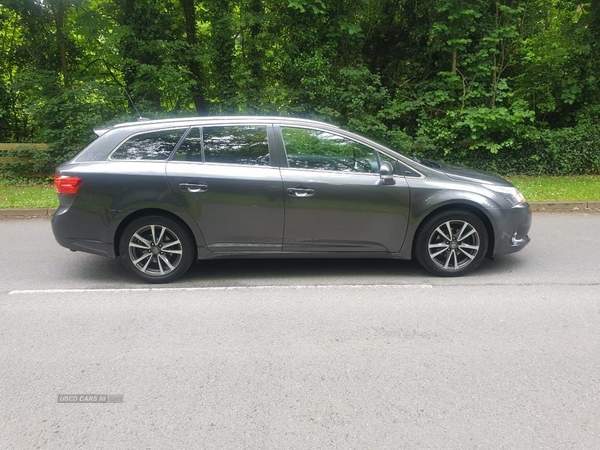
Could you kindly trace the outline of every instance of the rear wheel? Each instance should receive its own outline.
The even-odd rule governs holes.
[[[188,269],[195,258],[195,247],[193,239],[185,228],[175,221],[169,218],[161,216],[145,216],[135,220],[126,227],[122,234],[120,242],[120,258],[127,269],[137,276],[150,283],[165,283],[173,281],[183,275]]]
[[[472,213],[462,210],[448,210],[432,217],[422,227],[415,241],[415,255],[420,264],[427,270],[433,274],[447,277],[464,275],[476,269],[481,263],[487,251],[488,239],[486,227],[478,217]]]

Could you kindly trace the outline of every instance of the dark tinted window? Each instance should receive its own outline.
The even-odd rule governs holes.
[[[226,127],[203,127],[203,133],[205,163],[223,163],[257,165],[269,165],[269,152],[266,126],[228,126]]]
[[[267,132],[266,126],[212,126],[192,129],[183,142],[175,156],[175,160],[184,161],[194,161],[210,163],[222,163],[252,165],[270,165]]]
[[[120,146],[112,155],[112,159],[127,160],[166,160],[170,155],[179,141],[185,130],[183,129],[165,130],[140,134],[129,139]]]
[[[334,134],[317,130],[297,128],[284,128],[282,130],[288,162],[290,168],[298,168],[348,172],[373,173],[378,173],[378,161],[374,150],[347,138]]]
[[[202,162],[202,143],[201,141],[202,137],[200,128],[192,128],[179,148],[174,158],[175,160],[182,161],[191,161]]]

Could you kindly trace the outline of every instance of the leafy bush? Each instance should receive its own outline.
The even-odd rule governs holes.
[[[466,151],[455,146],[449,153],[433,145],[433,141],[425,138],[416,139],[413,148],[414,153],[420,156],[468,166],[504,175],[569,175],[600,174],[600,125],[584,123],[574,127],[551,130],[538,130],[532,127],[527,127],[514,135],[512,145],[500,148],[496,154],[492,155],[486,151]]]

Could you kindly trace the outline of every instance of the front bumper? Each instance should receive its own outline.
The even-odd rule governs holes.
[[[529,232],[532,224],[532,212],[529,204],[525,203],[510,209],[502,210],[504,216],[496,222],[495,233],[495,243],[493,256],[499,256],[520,251],[530,242]]]

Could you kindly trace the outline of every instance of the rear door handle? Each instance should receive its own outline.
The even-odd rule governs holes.
[[[208,190],[208,186],[206,184],[190,182],[189,183],[185,182],[183,182],[179,184],[179,186],[181,191],[185,191],[193,193],[202,193],[207,191]]]
[[[287,191],[288,196],[295,197],[303,198],[306,197],[311,197],[313,196],[315,192],[313,189],[307,188],[288,188]]]

